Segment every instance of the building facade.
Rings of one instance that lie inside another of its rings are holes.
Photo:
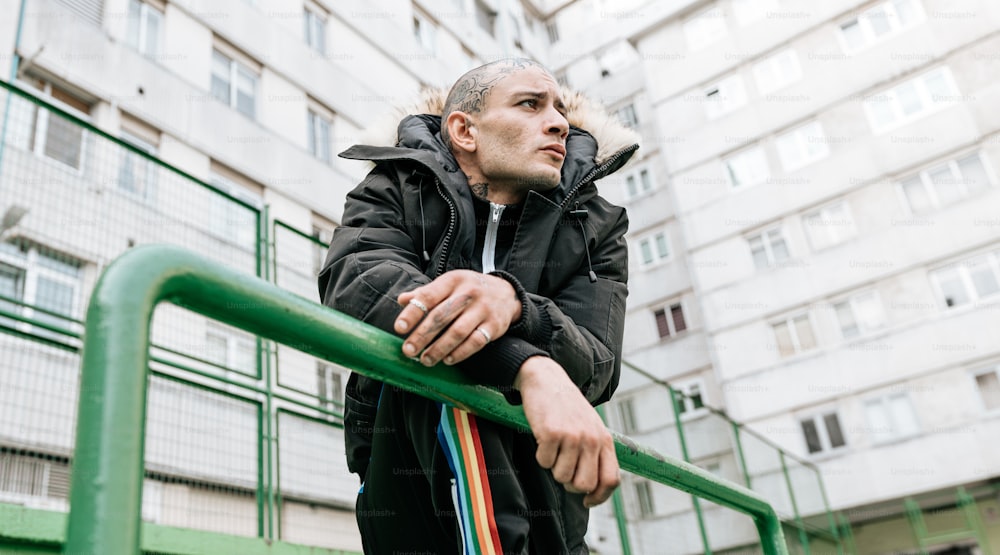
[[[367,168],[335,157],[387,111],[429,87],[446,86],[465,70],[500,56],[523,54],[544,61],[563,83],[602,101],[644,136],[639,160],[601,184],[603,195],[629,207],[631,273],[625,351],[630,364],[607,418],[615,429],[761,492],[802,529],[825,527],[827,504],[851,523],[858,553],[987,552],[1000,544],[996,438],[1000,408],[1000,137],[995,109],[1000,91],[1000,8],[985,0],[838,0],[820,3],[791,0],[524,0],[393,0],[371,3],[324,0],[0,0],[0,28],[0,76],[28,94],[4,91],[4,124],[0,160],[0,286],[0,501],[65,511],[77,389],[79,333],[87,296],[103,266],[130,246],[153,242],[175,242],[313,299],[323,243],[340,219],[344,197]],[[143,516],[149,522],[360,551],[352,510],[356,481],[345,470],[336,416],[345,370],[166,305],[155,315]],[[755,543],[749,519],[629,476],[622,489],[633,553],[741,552]],[[622,552],[609,503],[595,511],[588,539],[596,553]],[[742,436],[708,407],[719,409],[758,434]]]

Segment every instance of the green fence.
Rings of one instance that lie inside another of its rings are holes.
[[[609,427],[664,453],[695,465],[723,479],[750,488],[772,504],[782,521],[790,551],[794,553],[843,555],[851,552],[844,543],[850,531],[829,510],[821,475],[815,466],[782,450],[763,436],[731,420],[722,412],[704,403],[704,386],[686,393],[657,378],[649,372],[625,361],[622,380],[631,392],[619,392],[607,409]],[[627,476],[621,488],[631,547],[640,553],[654,553],[667,537],[673,542],[677,553],[750,553],[760,550],[753,523],[744,515],[634,476]]]
[[[16,86],[0,82],[0,369],[0,507],[13,512],[0,517],[0,544],[56,541],[36,532],[66,516],[75,434],[84,308],[98,276],[112,259],[140,244],[170,243],[188,248],[244,274],[268,278],[301,295],[316,298],[314,267],[323,243],[269,216],[261,199],[239,191],[205,165],[203,180],[158,159],[155,146],[125,134],[127,141],[103,131],[91,121],[96,115],[61,102],[29,76]],[[187,529],[195,536],[276,540],[359,551],[352,510],[356,479],[347,472],[342,451],[340,380],[346,370],[284,345],[279,347],[256,336],[169,304],[156,310],[151,327],[150,389],[145,441],[142,519],[154,529]]]
[[[150,325],[153,309],[163,300],[285,344],[293,344],[314,356],[339,362],[366,375],[513,426],[528,426],[522,410],[507,403],[499,393],[484,391],[453,368],[441,367],[431,374],[401,354],[401,339],[259,280],[173,247],[157,246],[133,250],[107,269],[96,287],[88,310],[74,472],[66,550],[73,553],[129,554],[138,552],[143,470],[143,423],[145,419]],[[766,554],[787,554],[780,522],[772,507],[759,495],[687,463],[668,458],[619,436],[615,444],[621,468],[751,516]]]

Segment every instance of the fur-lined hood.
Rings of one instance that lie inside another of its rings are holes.
[[[593,161],[600,166],[616,153],[630,146],[640,144],[640,137],[635,131],[623,125],[613,114],[609,114],[605,108],[582,94],[563,87],[561,94],[567,109],[567,121],[573,126],[588,132],[596,139],[599,147]],[[425,90],[418,99],[409,104],[397,106],[362,133],[361,144],[377,146],[396,146],[399,140],[397,126],[405,116],[425,114],[442,115],[448,90],[434,88]]]

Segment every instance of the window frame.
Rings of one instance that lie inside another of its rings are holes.
[[[873,135],[878,136],[922,119],[955,104],[956,100],[951,100],[946,97],[957,97],[961,94],[949,66],[943,65],[926,71],[915,77],[899,82],[888,88],[871,95],[861,103]],[[921,109],[911,114],[906,114],[903,108],[899,90],[908,86],[913,86],[921,103]],[[949,90],[944,100],[935,100],[936,94],[931,91],[927,83],[930,78],[938,75],[942,76]],[[883,123],[878,123],[876,113],[876,103],[885,101],[893,117],[891,121]]]
[[[640,124],[637,111],[634,102],[627,102],[614,111],[616,117],[621,124],[632,129],[637,129]]]
[[[980,366],[971,370],[969,373],[976,396],[983,411],[988,414],[1000,414],[1000,401],[998,401],[997,406],[993,407],[988,406],[978,381],[978,377],[991,374],[997,379],[997,383],[1000,384],[1000,362],[985,366]]]
[[[918,25],[926,20],[926,14],[922,3],[918,0],[908,0],[915,11],[913,20],[907,24],[902,24],[893,1],[889,0],[872,5],[862,13],[837,24],[837,37],[844,53],[850,55],[858,54],[907,30]],[[882,35],[876,35],[873,30],[869,14],[882,9],[886,15],[886,21],[890,23],[890,31]],[[851,46],[844,31],[844,26],[851,22],[856,23],[864,36],[864,43],[855,48]],[[885,12],[886,8],[892,12]],[[897,25],[892,25],[893,21]]]
[[[636,498],[637,517],[642,520],[651,519],[657,517],[655,502],[650,481],[646,479],[638,479],[633,484],[633,488]]]
[[[904,207],[910,216],[918,216],[932,213],[946,208],[983,194],[997,187],[998,179],[982,150],[980,149],[933,164],[914,174],[908,174],[904,177],[896,180],[897,193],[902,198]],[[952,202],[946,203],[942,202],[938,193],[938,184],[934,183],[931,177],[932,170],[938,169],[944,166],[948,166],[954,175],[959,175],[958,185],[962,188],[962,195]],[[980,192],[972,191],[968,188],[967,178],[962,174],[959,162],[976,156],[988,180]],[[919,179],[922,190],[929,201],[929,209],[916,211],[907,190],[905,183],[914,179]]]
[[[232,372],[239,375],[253,377],[258,375],[259,355],[255,336],[216,321],[207,320],[204,334],[207,347],[209,336],[221,337],[225,342],[225,360],[221,362],[206,356],[206,360],[224,368],[227,373]],[[240,347],[249,347],[253,353],[253,368],[243,368],[239,367]]]
[[[678,299],[675,301],[666,303],[652,310],[654,318],[654,324],[657,330],[658,340],[661,341],[675,338],[687,331],[691,329],[685,311],[683,299]],[[662,313],[667,325],[668,335],[661,335],[658,320],[658,313]],[[684,325],[683,329],[677,330],[674,315],[674,308],[679,309]]]
[[[48,141],[48,126],[52,117],[61,118],[61,114],[55,114],[46,107],[37,105],[21,97],[15,96],[12,100],[17,101],[27,108],[30,114],[30,128],[24,140],[23,148],[37,157],[56,164],[65,171],[69,171],[77,177],[83,176],[88,169],[86,165],[89,152],[90,132],[85,128],[80,128],[78,166],[74,166],[48,154],[46,148]],[[85,121],[90,121],[89,109],[92,107],[89,103],[67,89],[53,83],[47,79],[33,77],[28,80],[17,80],[15,84],[36,93],[48,102]],[[85,112],[57,98],[57,94],[66,96],[87,107],[89,111]],[[16,146],[22,141],[16,137],[2,137],[3,140]],[[8,133],[17,133],[17,130],[9,130]],[[75,122],[69,124],[75,126]]]
[[[977,289],[969,268],[971,262],[977,262],[981,259],[985,259],[991,270],[995,282],[1000,286],[1000,249],[976,254],[933,269],[929,271],[932,287],[941,309],[946,310],[968,306],[973,306],[980,301],[994,299],[1000,296],[1000,290],[981,297]],[[956,271],[965,293],[968,298],[967,302],[949,306],[941,285],[941,274],[947,271]]]
[[[824,159],[830,155],[830,149],[822,123],[818,120],[812,120],[795,127],[775,137],[775,146],[778,153],[778,157],[786,173],[791,173]],[[798,156],[796,160],[789,160],[786,156],[786,151],[782,145],[789,143],[782,142],[789,137],[793,137]],[[821,147],[816,152],[810,153],[810,146],[813,142]],[[819,133],[814,135],[808,135],[809,131],[815,129]],[[810,137],[818,137],[821,139],[810,142]]]
[[[227,61],[228,69],[226,80],[229,101],[223,102],[232,109],[254,121],[257,121],[258,103],[258,94],[260,75],[260,71],[245,60],[246,56],[239,55],[230,48],[220,48],[220,44],[213,44],[212,53],[213,59],[217,55]],[[252,79],[253,88],[252,95],[252,113],[246,113],[239,108],[238,100],[240,92],[239,80],[241,72]],[[213,80],[216,76],[214,59],[210,69]],[[210,86],[210,95],[221,102],[223,100],[212,92]]]
[[[131,13],[132,6],[138,6],[138,27],[136,31],[136,44],[131,43],[131,26],[132,18],[127,16],[125,43],[144,56],[155,60],[161,52],[163,39],[163,25],[165,17],[165,5],[155,5],[151,0],[128,0],[127,14]],[[151,12],[155,12],[158,20],[154,51],[149,53],[148,48],[149,19]]]
[[[793,254],[786,234],[784,225],[778,224],[762,229],[757,232],[744,237],[750,250],[751,258],[754,262],[755,269],[760,270],[765,270],[772,269],[784,262],[793,258]],[[753,248],[750,242],[755,238],[760,238],[767,260],[767,266],[759,266],[756,261]],[[772,232],[776,232],[780,237],[781,241],[785,244],[785,248],[788,253],[787,258],[777,260],[774,254],[774,242],[771,238]]]
[[[303,27],[305,44],[321,55],[326,55],[326,40],[328,17],[328,13],[313,2],[305,1],[303,7],[303,16],[304,20]]]
[[[811,310],[805,310],[791,313],[778,319],[773,319],[769,321],[775,340],[776,351],[781,359],[786,359],[794,357],[804,353],[808,353],[819,349],[821,344],[814,316]],[[804,316],[813,336],[814,345],[804,349],[795,324]],[[778,325],[785,325],[789,331],[789,337],[791,344],[792,351],[787,354],[783,354],[780,340],[778,333]]]
[[[768,160],[767,153],[762,144],[756,144],[732,153],[722,158],[725,176],[731,191],[743,190],[767,182],[772,176],[770,164]],[[751,152],[759,153],[760,157],[764,164],[765,174],[755,180],[750,181],[745,184],[737,184],[733,177],[734,172],[731,162],[746,159]]]
[[[20,298],[13,298],[24,304],[10,307],[9,311],[26,318],[39,319],[53,318],[61,321],[59,325],[70,330],[74,321],[82,318],[83,290],[86,264],[84,260],[67,255],[65,258],[73,262],[67,262],[42,251],[47,251],[57,254],[62,254],[33,242],[24,241],[19,244],[5,241],[1,244],[14,248],[0,248],[0,264],[12,268],[20,274],[22,282]],[[39,305],[38,292],[40,278],[69,288],[71,297],[69,311],[58,316],[53,316],[37,310],[61,313],[57,310],[50,309]],[[47,267],[39,260],[44,257],[67,266],[75,266],[77,272],[75,276]],[[13,326],[20,331],[28,333],[48,333],[43,329],[37,329],[29,323],[17,322]],[[20,252],[20,256],[10,251]],[[59,333],[60,339],[65,337]]]
[[[849,449],[850,443],[844,431],[845,429],[837,409],[831,410],[823,410],[812,413],[807,416],[799,416],[797,419],[805,448],[805,454],[809,457],[819,457]],[[807,437],[801,425],[807,421],[811,421],[816,429],[818,438],[820,441],[820,450],[810,452]],[[826,419],[831,415],[836,419],[843,445],[833,446],[827,426]]]
[[[652,194],[657,188],[655,179],[653,178],[650,166],[643,166],[627,173],[624,177],[625,180],[623,184],[624,194],[625,201],[632,201]],[[633,179],[636,186],[636,193],[631,193],[629,186],[629,178]],[[642,179],[644,175],[647,179]]]
[[[313,157],[328,165],[333,163],[332,145],[334,120],[332,112],[313,102],[310,102],[307,111],[307,149]],[[325,128],[325,144],[321,144],[323,137],[323,128]]]
[[[676,383],[671,383],[671,387],[674,391],[673,403],[678,416],[683,419],[695,418],[708,412],[704,379],[698,378]],[[693,398],[697,396],[697,401]]]
[[[849,203],[846,199],[839,199],[807,212],[802,215],[802,224],[812,249],[818,252],[835,246],[845,242],[858,235],[857,227]],[[827,231],[826,236],[827,241],[819,244],[813,231],[820,228],[808,222],[814,218],[823,221],[836,222],[836,216],[832,214],[833,207],[842,206],[846,222],[844,227],[847,231],[838,231],[831,234],[829,230],[839,229],[832,226],[826,226]]]
[[[873,445],[881,446],[921,435],[922,427],[917,412],[908,393],[904,392],[894,392],[865,398],[862,402],[863,411],[865,416],[865,421],[868,426],[868,431]],[[891,436],[878,438],[876,434],[875,427],[871,420],[869,412],[870,408],[877,405],[882,411],[889,424],[890,430],[899,427],[899,423],[895,422],[890,402],[894,399],[903,399],[913,421],[915,430],[899,433]]]
[[[670,240],[670,235],[666,226],[659,226],[651,230],[639,234],[634,238],[634,242],[636,250],[636,258],[639,268],[643,270],[652,268],[673,261],[674,257],[674,250]],[[666,246],[667,252],[665,256],[660,256],[657,239],[661,237]],[[643,246],[648,244],[653,259],[646,262],[643,252]]]
[[[836,324],[842,340],[847,341],[851,341],[856,340],[885,329],[888,325],[887,317],[884,304],[877,289],[867,289],[853,293],[848,296],[832,302],[831,306]],[[865,326],[859,316],[859,312],[860,298],[868,296],[872,296],[877,307],[880,323],[874,327]],[[858,330],[857,334],[849,337],[844,334],[844,329],[840,321],[837,307],[841,305],[846,305],[849,309],[855,325]]]

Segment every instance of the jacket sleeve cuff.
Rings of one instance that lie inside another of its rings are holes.
[[[505,271],[500,270],[489,273],[507,281],[512,285],[518,298],[521,302],[522,310],[520,319],[508,328],[507,334],[525,340],[534,345],[548,345],[552,335],[552,323],[547,311],[540,308],[532,301],[527,292],[515,276]]]
[[[520,392],[514,388],[514,382],[522,364],[529,358],[533,356],[550,356],[547,352],[522,339],[505,335],[487,345],[460,365],[464,370],[472,373],[477,381],[498,391],[513,405],[521,404]]]

